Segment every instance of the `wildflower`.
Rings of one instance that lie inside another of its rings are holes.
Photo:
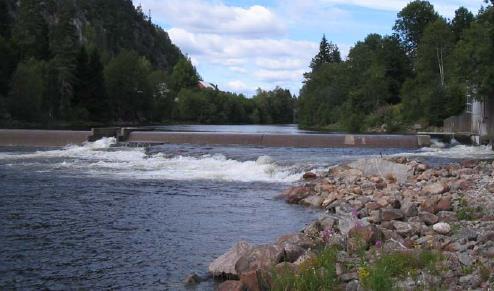
[[[382,247],[382,241],[381,240],[377,240],[375,244],[375,246],[377,249],[381,249]]]
[[[334,234],[333,229],[330,227],[329,227],[324,230],[320,232],[320,235],[324,242],[327,243],[328,243]]]
[[[358,270],[358,275],[360,282],[365,281],[365,279],[369,277],[370,273],[366,267],[359,267]]]
[[[352,216],[354,219],[358,219],[358,213],[356,209],[354,207],[352,210]]]

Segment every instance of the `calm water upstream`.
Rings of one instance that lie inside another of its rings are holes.
[[[188,273],[206,274],[208,264],[239,240],[244,239],[254,243],[270,243],[279,235],[297,231],[317,216],[317,212],[283,203],[274,197],[299,179],[305,171],[322,169],[341,162],[368,156],[402,154],[421,156],[433,162],[449,161],[452,157],[481,157],[493,153],[481,148],[456,147],[451,149],[424,149],[415,151],[399,149],[313,149],[234,147],[213,147],[178,145],[155,146],[146,148],[118,147],[111,138],[84,145],[53,149],[29,148],[0,148],[0,289],[145,289],[185,290],[181,282]],[[210,280],[196,286],[196,290],[213,290],[214,282]]]

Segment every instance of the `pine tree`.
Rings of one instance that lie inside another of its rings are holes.
[[[71,105],[74,93],[74,88],[73,86],[76,81],[75,73],[76,65],[76,59],[79,48],[79,44],[76,27],[73,22],[75,14],[75,10],[74,3],[70,0],[59,2],[57,8],[57,14],[60,16],[58,22],[53,29],[51,35],[51,42],[50,44],[51,50],[54,55],[54,62],[57,72],[57,85],[60,99],[58,111],[62,118],[68,118],[71,114]]]
[[[451,22],[452,29],[455,34],[456,41],[460,40],[462,36],[464,30],[470,27],[471,24],[474,20],[474,16],[469,10],[464,7],[461,7],[455,11],[455,16]]]
[[[104,121],[109,119],[110,113],[109,102],[105,91],[104,76],[104,69],[98,49],[95,48],[90,51],[89,57],[89,61],[88,66],[89,70],[88,79],[88,87],[90,92],[88,100],[90,102],[85,106],[89,112],[91,120]]]
[[[43,2],[36,0],[22,0],[20,3],[16,24],[13,31],[13,37],[19,47],[22,59],[27,59],[31,57],[45,60],[49,59],[50,55],[48,36],[49,32],[48,25],[41,13],[43,10]]]
[[[4,37],[5,39],[9,39],[11,35],[11,30],[12,18],[10,14],[9,13],[9,8],[6,1],[4,0],[0,0],[0,36]]]
[[[312,60],[310,66],[313,72],[319,69],[322,64],[331,63],[337,63],[341,62],[341,58],[339,50],[337,46],[331,42],[328,42],[324,34],[320,43],[320,47],[319,52]]]

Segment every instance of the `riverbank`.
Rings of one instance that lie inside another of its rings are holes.
[[[306,173],[303,183],[292,188],[281,196],[286,202],[322,209],[321,217],[306,227],[299,233],[283,236],[271,245],[254,246],[242,241],[210,264],[209,271],[215,277],[229,280],[219,285],[219,290],[263,290],[267,289],[284,290],[294,290],[303,286],[316,286],[324,282],[326,288],[341,290],[379,289],[385,287],[394,287],[407,290],[422,289],[488,289],[494,287],[494,161],[462,161],[432,168],[421,162],[402,157],[385,159],[379,158],[362,160],[335,167],[322,174]]]

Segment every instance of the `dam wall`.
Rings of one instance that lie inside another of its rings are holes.
[[[12,130],[0,129],[0,146],[64,146],[68,144],[80,144],[107,136],[114,136],[121,142],[126,142],[132,144],[193,144],[216,145],[246,145],[270,147],[361,147],[384,148],[417,148],[431,145],[430,135],[363,135],[341,134],[257,134],[231,133],[195,132],[172,132],[140,131],[136,129],[126,131],[113,128],[106,133],[102,130],[84,131],[52,130]]]
[[[361,135],[339,134],[299,134],[295,135],[283,134],[252,134],[230,133],[206,133],[184,132],[144,132],[134,131],[129,134],[127,141],[133,143],[159,143],[182,144],[230,145],[247,145],[271,147],[363,147],[386,148],[417,148],[431,145],[431,141],[429,136],[404,135]]]
[[[81,144],[86,141],[92,135],[92,131],[80,131],[58,130],[22,130],[0,129],[0,146],[30,146],[41,147],[64,146],[70,144]]]

